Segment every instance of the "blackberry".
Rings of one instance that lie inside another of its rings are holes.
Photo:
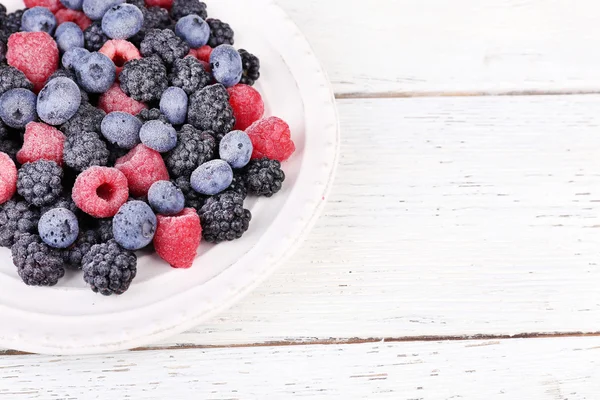
[[[119,295],[127,291],[137,272],[137,257],[133,252],[122,249],[115,240],[111,240],[106,243],[94,245],[88,253],[83,257],[82,264],[85,282],[88,283],[93,291],[101,294],[107,296],[115,294]]]
[[[169,123],[169,122],[159,109],[155,108],[151,109],[143,109],[138,115],[137,113],[137,118],[141,120],[143,123],[154,120],[159,120],[165,123]]]
[[[55,203],[62,193],[63,189],[62,184],[63,171],[59,165],[53,161],[41,160],[25,164],[18,170],[17,191],[22,197],[31,204],[40,207]]]
[[[7,154],[12,160],[16,162],[16,155],[19,150],[20,150],[21,146],[21,145],[17,140],[9,138],[4,138],[6,139],[0,139],[0,152],[3,152]]]
[[[54,208],[65,208],[70,211],[76,215],[80,213],[78,209],[70,195],[65,196],[61,196],[53,203],[43,207],[40,210],[40,215],[43,215]]]
[[[37,233],[37,226],[40,216],[39,210],[35,207],[22,200],[18,200],[13,198],[0,206],[0,246],[5,247],[11,247],[14,243],[22,234],[29,233]]]
[[[207,7],[205,3],[198,0],[174,0],[171,9],[170,13],[173,20],[178,21],[179,19],[191,14],[197,15],[203,19],[207,19],[207,13],[206,9]]]
[[[83,132],[78,135],[72,135],[67,138],[64,145],[64,155],[63,157],[65,164],[77,171],[82,172],[92,166],[107,166],[109,159],[109,152],[106,143],[100,137],[98,133],[92,132]]]
[[[189,95],[206,86],[211,82],[211,78],[210,73],[206,72],[202,64],[194,57],[189,56],[182,59],[178,59],[173,63],[169,77],[169,82],[171,86],[180,87]]]
[[[244,196],[231,191],[229,191],[208,198],[199,213],[203,230],[202,234],[206,241],[216,243],[238,239],[248,230],[250,221],[252,217],[250,211],[243,207]]]
[[[242,59],[242,63],[243,69],[242,77],[240,83],[252,86],[260,77],[260,60],[254,55],[243,49],[241,49],[238,51]]]
[[[92,52],[98,51],[109,39],[104,33],[101,26],[101,21],[94,21],[84,32],[85,48]]]
[[[144,16],[144,21],[141,30],[135,35],[128,40],[133,43],[139,48],[147,32],[153,29],[169,29],[173,26],[173,22],[170,17],[168,11],[163,8],[154,6],[146,9],[142,9]]]
[[[172,177],[176,178],[182,176],[189,178],[193,171],[202,164],[214,158],[216,146],[215,140],[210,134],[201,132],[190,125],[184,125],[178,134],[178,139],[177,146],[165,155],[165,163]]]
[[[6,62],[7,44],[0,40],[0,63],[4,63],[3,64]],[[0,21],[1,23],[1,19]]]
[[[26,77],[24,73],[17,69],[11,66],[4,66],[0,68],[0,95],[12,89],[19,88],[24,88],[29,90],[33,90],[33,85]]]
[[[207,18],[206,21],[210,28],[211,32],[208,43],[209,46],[214,48],[220,45],[225,44],[234,45],[234,32],[231,28],[230,25],[218,19],[212,18]]]
[[[22,10],[18,10],[8,14],[6,16],[2,21],[2,25],[0,28],[0,41],[7,42],[9,37],[14,33],[18,32],[21,28],[21,24],[22,16],[25,10],[23,8]]]
[[[145,0],[127,0],[126,3],[131,4],[137,7],[143,12],[146,10]]]
[[[203,207],[206,198],[195,191],[193,189],[191,186],[189,177],[181,176],[172,181],[183,193],[185,198],[185,203],[186,207],[190,207],[195,209],[198,211]]]
[[[120,86],[124,93],[138,101],[148,102],[160,100],[162,94],[168,87],[167,71],[165,65],[156,57],[129,60],[125,65],[119,77],[120,81]]]
[[[238,170],[234,170],[233,180],[227,191],[232,191],[241,195],[244,199],[248,196],[248,191],[243,174]]]
[[[244,169],[244,180],[249,193],[260,196],[272,197],[272,196],[281,190],[283,181],[285,180],[285,175],[282,169],[279,161],[263,157],[265,158],[251,160],[249,164]]]
[[[235,119],[232,108],[229,102],[229,94],[223,85],[219,84],[214,84],[197,91],[190,96],[188,112],[188,122],[195,127],[204,131],[212,131],[216,134],[230,132],[235,124]]]
[[[145,33],[146,35],[140,44],[140,51],[144,57],[150,57],[154,55],[158,56],[165,64],[170,65],[177,59],[185,57],[190,51],[190,46],[179,37],[172,30],[166,29],[152,29]]]
[[[79,135],[82,131],[91,132],[100,132],[101,123],[106,114],[103,110],[97,108],[86,102],[81,104],[76,114],[68,121],[60,127],[60,130],[68,137],[72,135]]]
[[[114,166],[116,162],[117,159],[122,157],[126,155],[129,151],[128,149],[124,149],[110,143],[107,143],[107,148],[109,152],[108,162],[107,166]]]
[[[87,231],[81,232],[76,242],[70,247],[62,252],[64,262],[67,267],[73,269],[82,269],[82,259],[91,249],[95,245],[100,243],[97,234],[94,230],[85,230]]]
[[[20,236],[11,249],[13,261],[18,270],[19,275],[25,284],[32,286],[53,286],[64,276],[65,272],[63,265],[63,260],[59,251],[51,248],[42,242],[41,238],[37,235],[27,233]]]
[[[112,224],[112,219],[98,219],[97,222],[97,226],[96,231],[98,239],[100,243],[105,243],[114,238]]]
[[[0,140],[3,139],[4,139],[8,136],[9,132],[9,130],[7,126],[0,120]]]
[[[5,6],[1,4],[0,5],[0,20],[4,19],[6,16],[6,11],[7,11]]]

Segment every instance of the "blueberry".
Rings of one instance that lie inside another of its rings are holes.
[[[38,6],[26,10],[22,15],[21,24],[21,30],[29,32],[45,32],[52,35],[57,24],[56,18],[48,8]]]
[[[36,103],[37,97],[32,91],[21,88],[17,88],[5,92],[0,98],[0,117],[5,124],[13,128],[24,128],[26,124],[33,121],[37,118],[36,107]]]
[[[41,239],[48,245],[55,248],[66,248],[70,246],[77,240],[79,233],[79,227],[77,218],[73,212],[65,208],[55,208],[43,214],[38,223],[38,228]]]
[[[161,153],[171,151],[177,144],[177,132],[171,125],[158,120],[152,120],[145,123],[140,130],[140,139],[143,144],[152,149]]]
[[[225,135],[220,142],[219,150],[220,158],[230,164],[232,168],[243,168],[248,164],[251,158],[253,150],[253,146],[249,137],[245,132],[237,130],[238,131],[233,131]]]
[[[184,40],[193,48],[198,48],[207,44],[210,36],[210,27],[202,18],[194,14],[190,14],[180,19],[175,26],[175,34]]]
[[[162,94],[160,102],[160,110],[167,118],[172,125],[180,125],[186,122],[188,105],[188,97],[184,90],[178,87],[170,87]]]
[[[56,40],[57,45],[61,52],[65,52],[73,48],[83,48],[84,44],[84,37],[83,33],[81,29],[78,25],[73,22],[64,22],[58,26],[54,35]]]
[[[116,111],[110,113],[105,116],[101,123],[101,131],[103,135],[110,143],[114,144],[123,149],[131,149],[140,143],[139,133],[142,126],[142,122],[134,116],[128,113]]]
[[[210,62],[214,78],[223,85],[227,87],[233,86],[240,82],[242,76],[243,68],[241,56],[233,46],[225,44],[217,47],[213,50],[210,56]]]
[[[78,64],[83,57],[90,54],[90,53],[87,49],[79,47],[75,47],[66,51],[62,58],[62,64],[64,68],[69,70],[74,69],[76,64]]]
[[[59,77],[48,82],[40,92],[37,99],[37,112],[40,119],[50,125],[59,125],[63,124],[72,118],[78,110],[81,103],[81,93],[79,88],[73,80],[65,77]]]
[[[65,7],[70,9],[79,11],[82,10],[83,2],[83,0],[60,0],[60,1]]]
[[[129,201],[123,205],[113,219],[113,232],[115,240],[124,248],[130,250],[137,250],[146,246],[152,242],[157,226],[157,219],[149,205],[141,201]]]
[[[135,35],[141,30],[144,19],[142,11],[136,6],[129,4],[118,4],[109,9],[104,15],[102,19],[102,29],[107,36],[113,39],[127,39]]]
[[[174,215],[179,213],[185,208],[185,198],[183,193],[176,185],[169,181],[156,181],[150,188],[148,194],[148,200],[153,209],[159,214],[168,215]]]
[[[114,6],[125,2],[125,0],[83,0],[82,8],[84,13],[92,20],[100,20],[109,9]]]
[[[226,162],[222,160],[212,160],[201,165],[192,173],[190,182],[193,189],[197,192],[204,195],[215,195],[223,191],[229,187],[233,180],[233,172],[231,166]]]
[[[116,67],[112,60],[103,54],[95,52],[82,57],[75,65],[75,72],[79,83],[84,90],[91,93],[102,93],[107,91],[112,85],[116,78]]]

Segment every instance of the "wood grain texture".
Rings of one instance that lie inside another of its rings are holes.
[[[406,400],[475,399],[498,400],[509,399],[574,400],[595,399],[600,389],[600,381],[594,378],[600,371],[600,338],[571,338],[567,339],[536,339],[479,341],[400,343],[372,343],[348,345],[236,348],[129,352],[103,356],[76,357],[26,356],[0,358],[0,397],[13,400],[28,399],[161,399],[180,398],[221,400],[230,399],[304,398],[317,399],[383,399]]]
[[[277,0],[304,32],[329,74],[337,94],[343,97],[363,97],[370,94],[380,96],[449,94],[531,92],[587,92],[600,90],[599,57],[595,49],[600,47],[600,36],[596,34],[600,3],[592,1],[578,2],[576,7],[571,0],[498,0],[492,1],[470,0],[374,0],[367,3],[361,0]]]

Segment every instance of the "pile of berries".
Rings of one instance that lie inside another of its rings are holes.
[[[29,286],[54,286],[68,270],[82,270],[84,280],[93,291],[106,295],[125,293],[138,272],[135,251],[150,246],[174,268],[191,268],[201,240],[214,243],[239,239],[249,228],[252,213],[243,207],[247,195],[270,197],[281,190],[285,175],[280,166],[295,150],[288,124],[276,117],[263,118],[264,106],[260,93],[251,86],[260,78],[260,60],[248,51],[234,49],[234,32],[226,22],[208,17],[206,3],[194,0],[25,0],[27,9],[9,13],[0,5],[0,246],[11,248],[13,260],[20,277]]]

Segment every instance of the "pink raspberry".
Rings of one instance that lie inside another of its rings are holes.
[[[59,52],[55,41],[45,32],[20,32],[10,35],[8,42],[8,50],[6,56],[8,64],[22,71],[25,75],[34,85],[35,92],[39,92],[43,87],[48,78],[55,72],[58,67],[59,59]]]
[[[63,164],[63,155],[64,143],[66,139],[65,135],[57,129],[43,123],[31,122],[26,125],[23,145],[16,155],[17,161],[21,164],[37,161],[43,159],[56,162],[59,166]]]
[[[264,113],[264,103],[260,94],[260,93],[250,86],[243,84],[239,84],[227,89],[230,95],[230,99],[229,101],[233,109],[233,112],[236,119],[235,130],[244,130],[262,117]]]
[[[276,117],[270,117],[254,122],[246,131],[252,142],[254,148],[252,156],[253,159],[267,157],[274,160],[283,161],[287,160],[295,150],[295,145],[291,138],[290,126],[284,121]]]
[[[168,9],[172,8],[173,0],[145,0],[147,6],[149,7],[156,6]]]
[[[61,9],[65,8],[61,3],[59,0],[24,0],[24,3],[27,8],[32,8],[37,6],[44,7],[48,8],[52,13],[54,13]]]
[[[117,68],[117,77],[123,69],[123,65],[128,61],[135,59],[140,59],[141,55],[138,49],[131,43],[125,40],[108,40],[99,51],[101,53],[105,55],[113,61]]]
[[[175,268],[190,268],[196,256],[198,247],[200,243],[202,230],[199,217],[196,211],[192,208],[186,208],[179,215],[171,216],[157,215],[157,227],[153,241],[157,254]]]
[[[17,170],[15,164],[11,158],[5,153],[0,152],[0,205],[6,202],[12,198],[16,191],[17,175]]]
[[[78,11],[70,9],[65,8],[59,10],[55,12],[55,16],[57,21],[57,26],[65,22],[74,22],[83,30],[87,29],[92,23],[91,19],[86,16],[82,11]]]
[[[169,180],[169,175],[162,157],[158,152],[149,148],[140,143],[125,155],[116,161],[115,167],[126,175],[129,185],[129,189],[133,195],[139,197],[146,196],[150,187],[156,182],[162,180]]]
[[[190,49],[190,51],[188,55],[190,55],[205,63],[209,63],[210,56],[212,52],[212,47],[206,45],[196,49]]]
[[[129,196],[128,183],[127,179],[123,173],[114,168],[93,166],[87,169],[78,176],[73,187],[72,194],[73,201],[81,210],[90,215],[97,218],[106,218],[113,217],[118,211],[121,206],[127,202]]]
[[[135,116],[142,110],[148,108],[145,104],[137,101],[127,96],[121,89],[118,83],[115,83],[108,91],[101,95],[98,101],[98,107],[107,113],[115,111],[120,111],[129,113]]]

